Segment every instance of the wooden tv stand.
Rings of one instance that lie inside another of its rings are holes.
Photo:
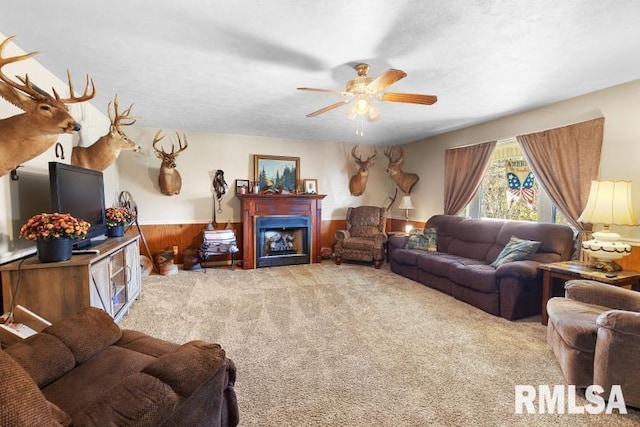
[[[103,309],[119,322],[141,291],[140,259],[138,242],[139,236],[125,236],[118,238],[109,238],[102,243],[91,247],[101,252],[97,254],[88,254],[74,255],[67,261],[48,263],[40,263],[36,256],[22,260],[15,261],[0,267],[4,310],[9,311],[11,302],[11,295],[17,292],[17,298],[13,305],[21,305],[25,307],[51,322],[55,322],[79,311],[84,307],[91,306]]]

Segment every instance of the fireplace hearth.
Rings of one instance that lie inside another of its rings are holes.
[[[309,216],[285,215],[276,215],[272,216],[262,216],[256,218],[256,268],[286,265],[305,264],[310,263],[310,249],[311,245],[310,236],[310,220]]]

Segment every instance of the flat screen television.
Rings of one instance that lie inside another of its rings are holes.
[[[104,191],[104,181],[102,172],[57,162],[49,162],[49,177],[51,201],[51,209],[56,212],[63,213],[68,213],[75,217],[89,222],[91,226],[86,239],[75,243],[76,248],[85,247],[91,245],[91,239],[97,240],[106,234],[107,230],[105,213],[106,214]]]

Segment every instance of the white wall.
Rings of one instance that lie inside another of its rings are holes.
[[[230,221],[241,222],[240,202],[234,191],[235,179],[254,179],[254,154],[300,157],[300,179],[314,178],[318,180],[318,192],[327,196],[323,201],[323,219],[344,219],[347,207],[366,204],[388,206],[388,195],[394,189],[385,173],[386,161],[379,146],[377,161],[371,169],[366,193],[359,197],[351,197],[348,188],[349,178],[357,169],[350,152],[353,145],[329,142],[320,143],[301,140],[287,140],[262,137],[185,132],[189,145],[177,158],[177,168],[182,178],[182,190],[179,195],[167,196],[160,193],[157,181],[161,161],[153,153],[152,140],[158,129],[135,126],[127,131],[128,135],[143,148],[139,153],[123,152],[117,162],[120,175],[120,188],[130,192],[138,205],[140,224],[203,223],[213,219],[213,191],[211,181],[216,170],[221,169],[229,186],[227,193],[222,198],[222,213],[216,215],[216,220],[220,223]],[[178,146],[175,130],[163,129],[165,150],[170,150],[171,142]],[[362,156],[368,156],[374,147],[361,146],[359,150]]]
[[[640,79],[628,83],[588,94],[558,103],[434,137],[405,146],[406,156],[405,169],[417,172],[422,178],[414,189],[412,197],[416,210],[411,213],[411,219],[427,220],[431,215],[443,212],[444,198],[444,155],[446,149],[516,136],[575,123],[599,117],[605,117],[603,141],[599,180],[632,180],[634,189],[633,201],[636,214],[640,214]],[[640,237],[640,227],[613,227],[623,236],[636,239]]]

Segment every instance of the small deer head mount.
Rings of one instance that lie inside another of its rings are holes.
[[[358,166],[358,171],[350,178],[349,189],[352,196],[360,196],[364,193],[368,179],[368,170],[374,163],[378,151],[374,147],[374,154],[370,156],[364,161],[360,156],[356,155],[356,151],[359,145],[355,145],[350,153]]]
[[[404,157],[404,153],[402,147],[389,147],[385,150],[384,154],[389,160],[386,172],[387,172],[399,188],[405,193],[409,194],[414,186],[419,180],[419,176],[414,173],[406,173],[402,171],[401,167]]]
[[[121,130],[120,126],[129,126],[134,124],[139,119],[130,116],[133,103],[127,109],[120,114],[118,111],[118,100],[116,95],[113,101],[108,104],[108,113],[111,124],[109,132],[100,138],[89,147],[82,147],[78,146],[74,147],[72,151],[71,164],[98,171],[102,171],[115,162],[122,149],[136,151],[140,150],[140,146],[133,141]],[[113,117],[111,114],[111,107],[113,103]]]
[[[157,143],[165,137],[161,134],[162,130],[159,130],[154,137],[153,142],[153,147],[157,157],[162,161],[159,174],[158,182],[162,194],[169,195],[176,195],[180,193],[182,183],[180,173],[175,169],[176,165],[175,160],[178,155],[188,147],[188,144],[186,134],[183,134],[184,141],[184,145],[178,133],[176,132],[179,146],[177,151],[175,151],[175,147],[172,142],[172,148],[170,153],[165,152],[163,148],[157,149]]]
[[[5,57],[1,54],[14,37],[9,37],[0,44],[0,96],[25,112],[0,120],[0,176],[5,175],[22,163],[43,153],[56,142],[58,134],[70,133],[80,130],[80,126],[69,113],[66,104],[82,102],[92,99],[95,95],[95,86],[88,76],[83,96],[75,97],[70,73],[68,72],[68,81],[70,93],[70,98],[61,98],[54,88],[52,96],[31,82],[28,75],[15,81],[6,76],[2,70],[5,65],[26,60],[34,56],[37,52],[11,57]]]

